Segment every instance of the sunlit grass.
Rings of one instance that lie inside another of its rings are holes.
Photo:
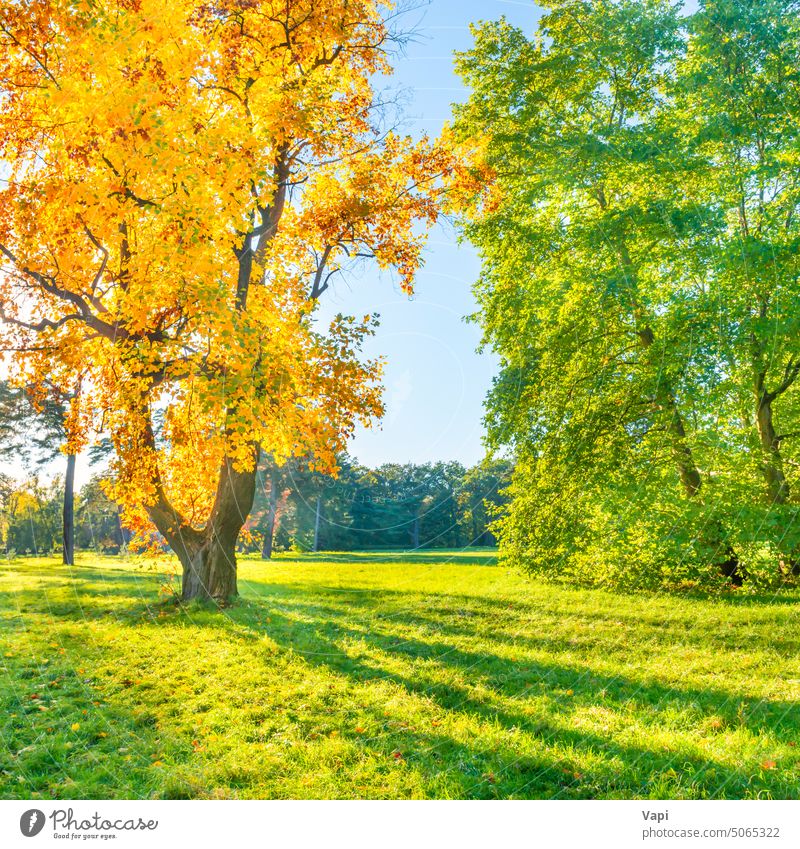
[[[46,558],[0,564],[0,698],[0,796],[5,798],[288,797],[362,798],[795,797],[800,783],[800,596],[703,598],[621,595],[538,584],[496,566],[492,554],[481,552],[327,555],[241,561],[241,602],[222,612],[174,603],[166,578],[172,567],[83,555],[72,570]]]

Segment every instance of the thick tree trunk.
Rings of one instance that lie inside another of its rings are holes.
[[[268,511],[266,524],[264,528],[261,555],[262,559],[270,559],[273,551],[274,537],[277,511],[278,497],[277,475],[273,472],[270,477],[270,487],[268,501]]]
[[[216,537],[205,533],[194,543],[187,546],[186,557],[181,559],[183,568],[182,591],[182,599],[186,601],[194,599],[212,600],[220,604],[228,602],[238,595],[236,554],[235,547],[236,537]]]
[[[257,446],[252,446],[251,468],[244,471],[236,471],[227,457],[221,466],[215,499],[208,522],[202,530],[191,526],[170,503],[157,474],[155,480],[157,500],[147,507],[148,515],[178,557],[183,567],[182,588],[182,599],[186,601],[197,599],[223,604],[232,600],[238,593],[236,574],[237,569],[235,548],[238,536],[252,508],[256,484],[256,472],[259,450]]]
[[[74,482],[76,459],[75,454],[68,454],[63,497],[63,535],[62,560],[64,565],[74,565]]]
[[[773,504],[784,504],[789,496],[789,486],[784,473],[779,440],[773,424],[772,396],[768,393],[762,391],[758,396],[757,417],[757,426],[763,455],[762,468],[767,487],[769,500]]]
[[[258,448],[253,446],[252,468],[246,471],[236,471],[227,457],[221,468],[216,496],[210,517],[204,529],[184,548],[182,592],[183,600],[201,599],[214,601],[220,604],[230,601],[238,594],[236,557],[235,548],[238,536],[252,508],[255,493],[258,456]]]

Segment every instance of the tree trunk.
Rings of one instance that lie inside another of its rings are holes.
[[[671,446],[684,492],[688,498],[692,498],[700,492],[702,482],[699,470],[696,465],[692,452],[687,440],[685,426],[677,402],[670,386],[666,386],[662,384],[658,390],[658,402],[668,409],[670,418],[668,428],[672,438]],[[651,328],[647,326],[636,332],[644,348],[649,348],[654,344],[655,338]]]
[[[238,595],[236,554],[235,547],[238,528],[234,537],[227,535],[220,537],[203,533],[199,540],[187,547],[186,557],[180,558],[183,566],[182,599],[186,601],[194,599],[211,600],[219,604],[225,604]]]
[[[683,420],[673,388],[659,376],[658,396],[657,401],[668,409],[670,418],[669,431],[672,436],[672,452],[675,459],[684,493],[690,500],[700,493],[702,483],[701,476],[688,441]],[[642,346],[648,350],[655,344],[655,334],[647,322],[637,297],[638,283],[638,276],[624,239],[618,244],[618,249],[621,265],[632,285],[633,307],[634,316],[639,327],[636,332]],[[607,204],[601,187],[597,198],[601,208],[605,209]]]
[[[182,586],[182,599],[186,601],[197,599],[223,604],[230,601],[238,594],[236,554],[235,548],[239,533],[245,522],[253,505],[259,449],[255,444],[252,448],[251,466],[245,471],[235,471],[229,458],[225,458],[221,467],[214,504],[207,525],[200,530],[191,526],[169,502],[157,472],[155,476],[156,502],[147,506],[148,515],[178,557],[183,567]]]
[[[763,455],[763,462],[762,466],[770,500],[774,504],[783,504],[787,501],[789,494],[789,486],[784,474],[782,458],[780,452],[780,443],[773,424],[772,396],[768,393],[762,392],[758,400],[757,417],[757,424]]]
[[[270,484],[267,519],[266,524],[264,528],[261,555],[261,559],[270,559],[272,554],[273,548],[277,509],[278,497],[277,475],[274,470],[270,476]]]
[[[223,458],[214,504],[207,524],[202,530],[194,529],[170,502],[163,485],[158,467],[156,446],[149,409],[145,409],[143,438],[153,455],[154,502],[146,506],[149,517],[177,555],[183,567],[182,598],[187,601],[192,599],[211,600],[219,604],[227,603],[238,594],[236,575],[236,540],[254,504],[260,445],[250,444],[250,455],[245,472],[233,469],[230,457]],[[261,268],[269,244],[277,230],[284,209],[292,160],[288,144],[279,148],[273,169],[276,189],[270,205],[259,207],[260,219],[257,237],[255,231],[245,234],[240,246],[234,250],[238,265],[235,303],[236,313],[244,313],[247,307],[248,292],[254,270]]]
[[[62,560],[64,565],[74,565],[74,482],[76,459],[75,454],[68,454],[63,497],[63,535]]]
[[[686,439],[686,433],[682,417],[679,411],[675,400],[671,393],[667,393],[667,402],[671,412],[670,431],[673,436],[672,450],[677,464],[680,478],[686,497],[693,498],[701,489],[701,477]]]
[[[318,496],[316,502],[315,524],[314,531],[313,551],[316,552],[319,550],[319,535],[321,511],[321,496]]]

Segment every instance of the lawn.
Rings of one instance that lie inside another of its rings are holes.
[[[241,602],[221,612],[176,604],[169,591],[170,564],[81,555],[74,569],[43,558],[14,560],[0,565],[0,729],[0,797],[5,798],[631,798],[796,798],[800,784],[800,597],[622,595],[542,584],[498,567],[491,552],[282,556],[268,563],[246,558],[240,562]]]

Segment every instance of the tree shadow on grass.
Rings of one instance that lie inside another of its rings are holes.
[[[797,705],[777,700],[756,701],[718,688],[676,687],[638,677],[622,665],[623,676],[606,674],[581,661],[558,661],[564,641],[534,634],[511,635],[508,624],[530,630],[532,616],[554,612],[545,604],[514,604],[509,612],[509,599],[351,588],[328,589],[312,584],[267,584],[249,581],[246,600],[222,613],[191,611],[178,613],[187,629],[220,629],[253,646],[267,635],[281,653],[300,654],[308,665],[355,687],[381,682],[411,697],[420,720],[415,727],[389,727],[381,711],[370,707],[374,726],[384,728],[378,736],[353,742],[390,764],[396,755],[420,776],[430,795],[550,798],[675,796],[739,797],[764,793],[789,799],[793,794],[788,777],[760,774],[757,765],[739,767],[701,753],[695,744],[682,747],[657,742],[657,736],[682,716],[699,723],[711,715],[720,723],[719,734],[738,729],[784,743],[793,740],[790,718]],[[82,580],[76,587],[65,580],[52,592],[38,587],[7,591],[23,606],[65,619],[85,620],[87,608],[102,612],[104,595],[128,601],[126,616],[116,619],[126,627],[161,629],[152,616],[158,577],[146,572],[139,576],[78,567],[70,573]],[[611,731],[607,734],[579,727],[579,713],[597,709],[624,723],[627,717],[652,730],[652,738]],[[483,639],[490,645],[512,649],[524,639],[529,647],[556,655],[555,659],[517,662],[509,656],[455,644],[460,638]],[[421,727],[433,714],[492,730],[484,735]],[[668,649],[673,632],[659,629],[654,637],[656,651]],[[612,628],[620,613],[584,612]],[[72,595],[84,602],[80,604],[59,598]],[[593,647],[600,660],[602,645]],[[411,627],[423,633],[409,636]]]
[[[622,720],[632,716],[656,737],[666,726],[660,712],[692,717],[697,723],[712,717],[722,733],[739,729],[783,743],[792,742],[796,731],[790,720],[796,704],[773,699],[755,700],[722,689],[677,687],[625,675],[609,675],[576,663],[516,661],[491,653],[410,637],[401,626],[420,624],[413,613],[408,623],[396,612],[381,618],[375,612],[386,604],[385,591],[336,591],[337,604],[318,601],[320,589],[270,586],[267,592],[230,611],[218,624],[236,631],[237,636],[259,641],[265,634],[283,650],[300,654],[307,663],[358,683],[385,681],[449,714],[470,716],[512,733],[521,732],[537,742],[542,756],[485,748],[479,739],[466,744],[451,740],[441,745],[465,747],[459,756],[464,763],[479,762],[483,773],[494,777],[467,784],[462,776],[457,779],[461,792],[470,796],[479,784],[488,795],[518,793],[521,780],[533,796],[574,795],[647,795],[655,780],[667,775],[673,784],[686,786],[688,795],[736,797],[761,791],[789,797],[792,792],[777,777],[759,778],[757,765],[739,769],[697,753],[697,745],[679,751],[654,742],[652,746],[619,742],[616,738],[570,727],[572,711],[599,708]],[[401,669],[384,667],[373,657],[377,652],[401,661]],[[424,746],[442,735],[429,735],[407,741],[407,746]],[[589,770],[579,764],[587,759],[600,764]],[[258,617],[269,613],[269,625],[258,621]],[[447,623],[441,623],[437,635],[447,631]],[[580,777],[564,781],[580,769]]]
[[[461,594],[410,592],[370,588],[328,587],[305,583],[267,584],[248,582],[248,599],[271,603],[302,602],[309,606],[308,614],[319,618],[340,617],[353,607],[369,613],[369,619],[417,628],[431,634],[458,637],[482,637],[512,649],[524,648],[559,653],[567,646],[563,637],[530,632],[534,618],[561,618],[565,610],[555,602],[528,603]],[[666,599],[673,607],[660,613],[630,607],[623,611],[618,606],[603,612],[577,605],[569,607],[569,616],[586,628],[568,647],[592,651],[621,652],[629,640],[645,640],[668,649],[673,644],[689,645],[723,651],[736,651],[745,643],[748,650],[766,650],[786,658],[800,656],[800,629],[778,637],[774,632],[754,633],[749,627],[745,636],[736,630],[717,631],[697,628],[697,610],[680,610],[681,600]],[[773,621],[769,611],[761,609],[760,620]],[[742,620],[737,624],[743,630],[753,623]]]
[[[723,691],[674,690],[624,677],[582,673],[580,669],[551,663],[525,663],[526,686],[519,690],[520,676],[512,667],[506,680],[495,668],[504,662],[496,656],[434,645],[385,632],[370,632],[328,619],[320,622],[313,638],[300,644],[290,635],[298,620],[272,610],[266,632],[283,650],[300,653],[308,664],[358,683],[387,682],[444,714],[465,716],[509,733],[505,745],[484,742],[479,734],[466,743],[450,736],[407,729],[392,738],[404,757],[407,751],[420,768],[431,768],[437,752],[443,764],[462,764],[451,777],[460,795],[472,797],[504,795],[537,798],[631,796],[647,796],[663,776],[685,795],[708,797],[737,797],[767,788],[769,783],[758,779],[753,770],[739,769],[693,752],[622,742],[612,737],[570,727],[570,712],[563,709],[563,689],[569,687],[571,708],[598,705],[610,712],[653,709],[654,733],[657,729],[659,706],[695,711],[704,709],[754,733],[763,733],[765,723],[777,738],[781,736],[780,722],[768,724],[791,711],[792,704],[772,702],[758,713],[743,717],[736,709],[738,703]],[[410,660],[414,669],[402,673],[376,664],[375,659],[343,650],[342,641],[356,640],[373,649]],[[525,710],[529,698],[544,693],[544,706],[540,703],[534,715]],[[520,733],[528,738],[527,752],[522,754],[514,743]],[[441,670],[462,673],[463,684],[454,682],[452,674],[436,677]],[[775,789],[773,794],[791,797],[790,789]],[[545,684],[544,692],[534,685]]]

